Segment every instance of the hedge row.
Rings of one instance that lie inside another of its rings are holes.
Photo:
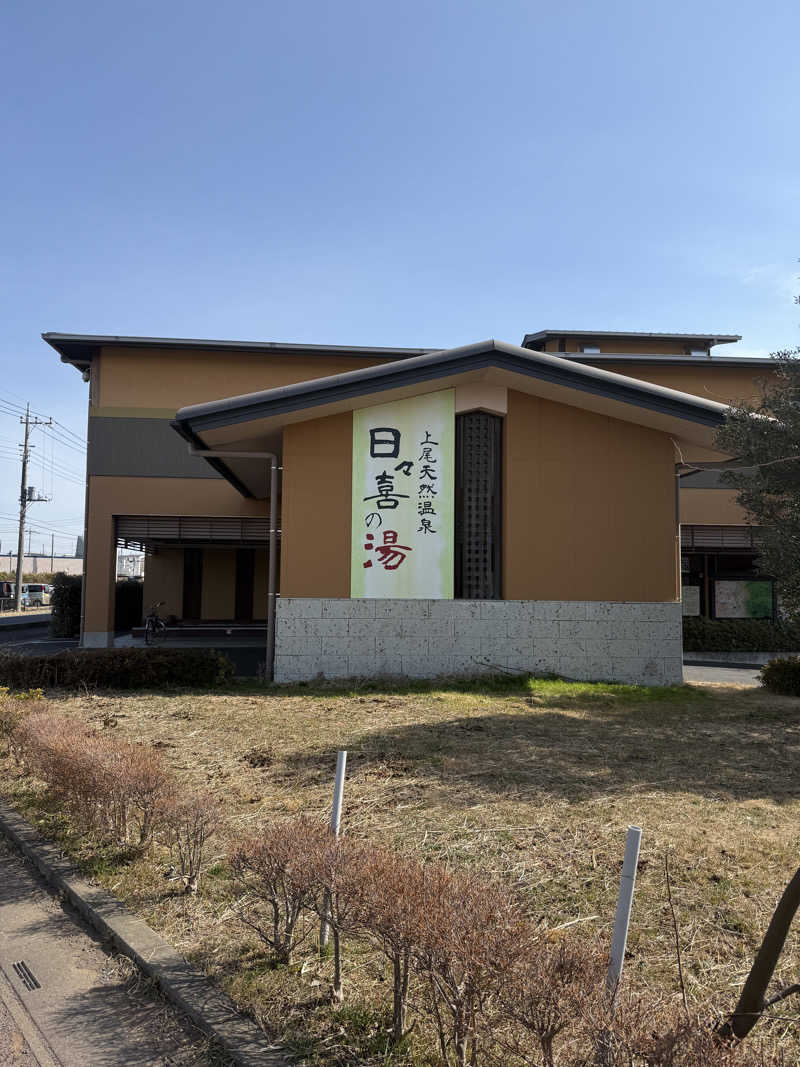
[[[53,578],[53,592],[51,598],[51,635],[58,637],[77,637],[80,631],[80,623],[82,588],[82,577],[60,573]],[[143,582],[124,578],[116,583],[115,592],[115,630],[129,630],[142,623],[143,613]]]
[[[769,620],[746,619],[712,620],[696,617],[683,617],[683,649],[687,652],[763,651],[767,652],[800,651],[800,625],[795,623],[774,623]]]
[[[51,596],[51,617],[50,632],[52,636],[68,638],[78,636],[80,628],[82,577],[63,573],[58,573],[53,580],[53,590]]]
[[[509,885],[433,861],[425,862],[364,840],[332,836],[323,822],[301,817],[273,823],[235,842],[227,860],[239,900],[230,911],[265,943],[276,965],[297,965],[295,954],[305,942],[310,955],[320,921],[330,929],[333,952],[332,1000],[340,1004],[346,997],[342,960],[350,947],[357,959],[366,943],[385,957],[383,972],[392,1001],[391,1027],[379,1046],[380,1062],[410,1062],[408,1039],[412,1032],[438,1044],[439,1057],[424,1055],[424,1062],[450,1067],[505,1067],[510,1064],[557,1067],[789,1067],[783,1055],[726,1043],[717,1031],[719,1019],[682,1011],[673,997],[617,991],[612,1010],[607,988],[608,948],[603,941],[562,929],[548,930],[539,912],[533,919]],[[401,1049],[401,1058],[393,1057],[390,1046]]]
[[[11,696],[0,688],[0,733],[7,741],[10,754],[32,774],[44,781],[61,808],[66,809],[77,825],[123,845],[144,849],[157,838],[168,846],[179,867],[185,892],[196,893],[206,844],[220,823],[219,805],[209,793],[184,790],[158,751],[147,745],[122,740],[93,729],[77,719],[51,711],[38,690]]]
[[[800,696],[800,659],[790,658],[776,658],[761,668],[761,680],[764,687],[773,692],[785,695]]]
[[[71,651],[45,655],[22,656],[11,653],[0,654],[0,684],[14,689],[55,688],[75,689],[84,687],[123,690],[146,688],[192,687],[209,688],[225,684],[234,677],[234,666],[228,657],[214,649],[176,649],[123,648]]]

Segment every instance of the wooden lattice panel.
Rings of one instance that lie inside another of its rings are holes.
[[[501,557],[501,513],[502,419],[496,415],[477,411],[460,414],[456,419],[456,475],[455,592],[457,597],[464,599],[499,599],[501,595],[500,561]]]

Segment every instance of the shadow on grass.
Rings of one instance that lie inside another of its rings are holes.
[[[79,689],[47,689],[46,696],[52,698],[91,694],[111,698],[158,696],[168,698],[182,696],[255,696],[279,698],[298,696],[311,698],[352,697],[373,693],[389,693],[398,696],[432,693],[470,693],[480,695],[526,695],[545,688],[550,696],[578,697],[595,700],[634,700],[646,703],[684,701],[699,690],[684,685],[664,686],[642,686],[600,681],[596,682],[574,682],[549,675],[535,677],[528,674],[507,672],[496,674],[430,679],[414,679],[403,677],[332,679],[317,678],[311,681],[288,684],[267,683],[256,679],[237,679],[220,686],[208,687],[165,686],[122,689],[91,687]]]
[[[531,680],[524,690],[510,691],[488,712],[480,704],[472,714],[375,728],[350,735],[344,726],[341,746],[349,748],[348,777],[409,779],[435,785],[439,797],[446,802],[448,792],[459,805],[485,803],[495,797],[548,796],[577,801],[608,795],[622,796],[653,789],[728,800],[767,799],[782,802],[798,798],[796,771],[800,742],[800,719],[795,702],[759,699],[758,691],[711,697],[702,690],[686,687],[659,688]],[[309,784],[329,783],[333,752],[304,749],[283,757],[286,768]],[[373,697],[378,721],[383,701],[391,706],[390,694]]]

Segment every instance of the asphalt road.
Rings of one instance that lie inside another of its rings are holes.
[[[705,683],[751,687],[760,685],[759,668],[740,668],[709,666],[683,665],[684,682]]]
[[[149,987],[128,960],[110,955],[86,926],[57,902],[31,868],[0,838],[0,1063],[5,1067],[196,1067],[210,1063],[205,1040],[167,1005],[150,994]]]
[[[11,651],[23,654],[41,654],[61,651],[65,649],[77,647],[77,639],[62,639],[49,637],[49,623],[17,629],[0,627],[0,651]]]

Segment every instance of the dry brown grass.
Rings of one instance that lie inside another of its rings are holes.
[[[325,813],[330,805],[336,748],[350,750],[343,822],[348,832],[428,857],[443,858],[505,876],[519,889],[544,927],[571,925],[607,937],[611,930],[626,825],[636,823],[645,828],[625,978],[630,987],[657,989],[666,1001],[679,998],[673,931],[666,901],[663,855],[668,850],[689,1003],[693,1008],[727,1010],[733,1005],[775,902],[799,862],[800,824],[797,754],[800,747],[800,701],[751,690],[717,687],[651,691],[621,686],[522,681],[508,688],[368,689],[360,691],[314,688],[268,693],[243,688],[226,694],[61,696],[51,706],[125,739],[154,744],[186,783],[211,790],[229,814],[228,834],[239,834],[279,815]],[[165,856],[130,857],[113,851],[93,851],[48,807],[40,789],[5,759],[0,764],[1,787],[11,800],[62,839],[87,868],[217,980],[273,1034],[292,1040],[304,1063],[383,1063],[384,1025],[392,980],[378,956],[359,949],[345,954],[345,978],[351,1002],[338,1012],[323,1004],[318,990],[330,980],[330,961],[308,957],[292,971],[269,969],[255,939],[235,919],[223,835],[198,898],[188,899],[164,876]],[[796,1021],[800,1010],[790,999],[756,1033],[800,1063]],[[787,984],[800,978],[800,938],[788,943],[776,977]],[[417,1040],[413,1063],[423,1063],[424,1042]]]

